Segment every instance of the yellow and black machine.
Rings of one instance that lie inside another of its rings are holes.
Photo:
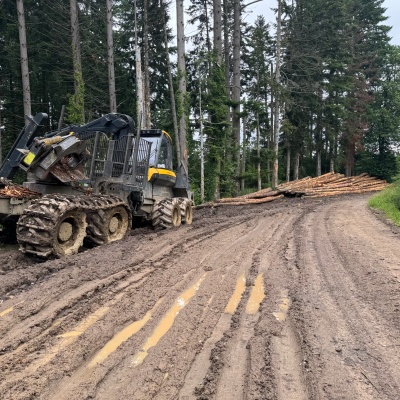
[[[177,170],[173,170],[173,150],[171,136],[161,129],[136,130],[132,118],[123,114],[109,114],[83,125],[71,125],[58,131],[40,133],[48,118],[44,112],[29,118],[29,122],[21,132],[2,165],[0,171],[0,185],[8,186],[19,168],[27,172],[27,181],[23,183],[24,195],[13,197],[0,194],[0,223],[9,229],[15,220],[17,239],[23,252],[43,257],[62,256],[77,253],[85,241],[98,245],[122,239],[138,220],[149,220],[153,226],[167,228],[192,223],[193,194],[190,190],[187,170],[183,162],[179,162]]]

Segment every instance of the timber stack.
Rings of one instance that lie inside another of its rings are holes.
[[[210,207],[216,207],[224,205],[235,205],[258,204],[270,202],[285,197],[324,197],[342,195],[358,194],[384,190],[389,185],[386,181],[371,177],[365,173],[352,177],[346,177],[342,174],[336,173],[329,173],[314,178],[308,177],[279,185],[274,191],[272,188],[266,188],[256,192],[241,196],[232,198],[226,198],[218,200],[198,206],[195,208]]]

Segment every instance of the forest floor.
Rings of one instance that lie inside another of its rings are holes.
[[[142,227],[120,242],[89,250],[67,258],[42,262],[25,257],[14,248],[3,249],[0,254],[0,399],[106,399],[170,399],[185,400],[196,399],[245,400],[264,399],[290,400],[325,399],[398,400],[400,391],[400,231],[367,208],[366,194],[325,199],[282,199],[266,204],[196,209],[193,225],[162,232]]]

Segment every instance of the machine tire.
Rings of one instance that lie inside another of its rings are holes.
[[[87,221],[88,223],[86,231],[87,234],[86,239],[91,245],[98,246],[107,243],[107,237],[105,234],[104,230],[106,215],[106,211],[101,209],[99,210],[92,211],[87,214]]]
[[[83,243],[83,240],[86,235],[86,214],[80,205],[79,198],[72,196],[50,195],[45,195],[39,199],[32,201],[31,205],[24,210],[17,223],[17,239],[20,246],[20,250],[24,253],[28,253],[47,258],[51,255],[59,257],[76,254]]]
[[[186,198],[182,198],[180,203],[181,217],[182,223],[189,225],[192,224],[193,220],[193,213],[192,202],[190,199]]]
[[[161,201],[155,204],[153,209],[152,218],[152,224],[155,228],[159,226],[164,228],[179,227],[181,224],[181,212],[180,203],[178,198],[169,198]]]
[[[79,249],[83,244],[83,240],[86,235],[86,216],[84,212],[80,210],[71,210],[60,216],[59,217],[55,227],[55,234],[53,240],[53,253],[58,257],[75,254],[77,254]]]
[[[108,242],[112,242],[123,239],[128,231],[130,227],[130,222],[129,213],[125,207],[121,205],[106,211],[105,222],[104,227]]]
[[[22,252],[46,258],[53,256],[60,257],[77,253],[85,238],[94,245],[99,245],[121,239],[131,226],[131,220],[132,216],[128,206],[121,198],[111,195],[73,196],[50,194],[33,201],[24,211],[17,222],[17,238]],[[110,236],[110,224],[112,224],[112,231]]]
[[[88,225],[86,231],[86,240],[92,245],[97,246],[122,239],[131,227],[132,221],[132,215],[126,204],[120,199],[114,196],[93,195],[88,198],[88,207],[90,210],[87,214],[87,219]],[[117,218],[122,224],[117,224],[115,232],[110,232],[110,223],[113,217],[113,214],[117,214]]]

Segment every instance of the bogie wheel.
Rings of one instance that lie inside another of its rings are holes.
[[[175,227],[179,227],[181,224],[181,214],[180,203],[178,198],[169,198],[161,201],[155,204],[152,215],[152,223],[154,227],[160,226],[166,228]]]
[[[182,223],[184,223],[188,225],[192,224],[193,220],[193,214],[192,201],[189,199],[184,199],[183,198],[180,204],[181,214]]]
[[[53,253],[59,257],[78,253],[79,248],[83,245],[83,240],[86,234],[86,216],[83,211],[75,210],[70,210],[60,216],[55,226],[53,241]]]
[[[180,207],[176,205],[175,204],[172,210],[172,227],[179,227],[181,224],[181,214]]]
[[[130,227],[130,221],[129,214],[127,210],[124,206],[118,206],[106,211],[105,224],[106,233],[108,242],[120,240],[125,236],[128,231]]]

